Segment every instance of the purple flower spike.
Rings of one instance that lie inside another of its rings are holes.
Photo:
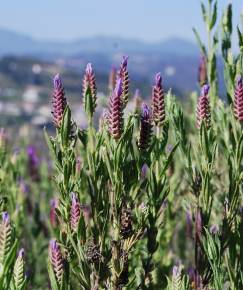
[[[59,74],[57,74],[54,78],[53,82],[54,86],[52,102],[53,108],[52,114],[53,116],[53,121],[56,127],[59,128],[60,128],[64,112],[65,108],[67,104],[65,96],[65,94],[62,82]]]
[[[90,90],[91,100],[92,101],[91,108],[91,114],[93,115],[94,112],[96,107],[97,95],[97,91],[95,74],[93,70],[92,65],[91,63],[88,63],[86,67],[86,68],[83,80],[83,95],[84,103],[85,103],[87,91]]]
[[[123,108],[127,105],[129,96],[129,82],[130,84],[129,76],[127,68],[128,60],[128,56],[123,56],[123,59],[121,63],[120,68],[118,72],[118,79],[121,79],[122,83],[122,102]]]
[[[156,126],[161,126],[165,120],[165,109],[164,92],[162,84],[162,80],[161,75],[160,73],[157,73],[155,79],[155,85],[153,86],[152,93],[152,106],[153,116],[153,120]]]
[[[81,213],[81,207],[78,198],[77,199],[77,194],[73,192],[72,195],[71,212],[70,225],[71,223],[71,228],[75,233],[78,230],[78,226]]]
[[[116,86],[110,98],[109,115],[109,131],[112,136],[116,140],[120,138],[123,131],[123,109],[121,97],[122,97],[122,80],[118,78],[116,85]]]
[[[54,272],[56,278],[58,283],[61,284],[64,271],[64,263],[62,255],[60,246],[58,245],[57,240],[53,239],[50,241],[49,252],[49,259]]]
[[[139,137],[138,142],[138,146],[140,150],[147,150],[150,144],[152,131],[152,116],[150,108],[146,105],[148,104],[143,103],[142,106],[141,110],[140,129]]]
[[[243,80],[241,76],[238,76],[234,94],[234,115],[237,121],[238,120],[239,122],[243,122]]]
[[[198,77],[198,81],[200,85],[200,87],[201,87],[206,84],[207,84],[208,81],[207,76],[207,61],[205,56],[201,56],[199,66]]]
[[[211,125],[211,114],[209,98],[209,89],[210,89],[209,85],[204,85],[202,88],[200,98],[199,96],[196,112],[196,116],[197,122],[196,124],[198,128],[200,128],[203,121],[204,121],[207,128],[209,128]]]

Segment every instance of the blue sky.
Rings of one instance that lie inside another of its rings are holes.
[[[73,39],[97,35],[108,35],[142,39],[148,41],[156,41],[176,36],[184,38],[189,40],[194,38],[191,28],[195,26],[201,34],[204,31],[200,11],[200,4],[199,0],[95,0],[2,0],[0,6],[0,28],[6,28],[24,33],[40,39],[60,40]],[[239,20],[240,13],[243,9],[243,0],[232,0],[234,7],[234,19],[235,25]],[[219,0],[219,11],[230,1],[228,0]]]

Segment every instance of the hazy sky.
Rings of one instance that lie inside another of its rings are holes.
[[[37,38],[46,39],[72,39],[89,36],[100,35],[109,35],[143,39],[147,41],[154,41],[176,36],[188,39],[194,38],[191,28],[194,26],[198,28],[200,33],[204,31],[200,11],[200,0],[94,0],[1,0],[0,9],[0,28],[7,28],[28,34]],[[243,0],[232,0],[234,8],[234,19],[235,25],[239,20],[239,15],[243,8]],[[229,2],[229,0],[218,0],[219,4],[219,12]]]

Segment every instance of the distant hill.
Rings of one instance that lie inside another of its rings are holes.
[[[0,56],[9,55],[16,55],[18,56],[27,55],[53,58],[63,56],[71,56],[81,54],[94,54],[98,53],[100,54],[109,55],[121,52],[128,54],[149,54],[153,53],[158,54],[175,54],[179,56],[186,55],[196,55],[198,52],[196,45],[192,42],[177,38],[174,38],[159,42],[151,43],[144,42],[139,40],[119,38],[120,37],[108,37],[100,36],[89,38],[85,38],[72,41],[67,41],[63,42],[57,41],[49,42],[51,41],[42,41],[29,37],[29,36],[5,29],[0,29],[0,39],[1,43],[0,50]]]
[[[129,63],[128,67],[133,91],[137,86],[143,91],[143,95],[148,97],[151,93],[151,86],[154,81],[154,77],[157,72],[161,72],[163,77],[163,81],[166,88],[172,88],[174,93],[180,96],[184,96],[193,90],[197,89],[197,77],[199,58],[199,48],[192,42],[178,38],[174,38],[155,43],[149,43],[138,40],[115,37],[108,37],[100,36],[89,38],[85,38],[73,41],[60,42],[56,41],[41,41],[19,33],[3,29],[0,29],[0,56],[3,60],[0,63],[0,87],[9,83],[15,83],[20,85],[20,80],[27,84],[32,82],[31,71],[31,67],[28,66],[29,60],[33,59],[33,62],[42,64],[46,62],[50,63],[51,76],[55,73],[65,71],[75,75],[76,82],[79,86],[80,79],[88,62],[92,62],[95,70],[99,77],[97,77],[103,91],[107,85],[107,80],[111,65],[119,66],[123,55],[129,55]],[[219,80],[221,91],[223,87],[223,76],[219,73]],[[10,82],[7,82],[6,76],[7,74]],[[47,76],[41,76],[46,78],[44,82],[48,80]],[[14,58],[12,59],[5,58],[9,56]],[[16,66],[22,70],[17,69],[13,70]],[[222,61],[218,64],[222,67]],[[74,84],[73,91],[77,87]]]

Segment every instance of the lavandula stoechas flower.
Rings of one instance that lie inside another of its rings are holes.
[[[71,207],[70,222],[71,227],[72,231],[77,232],[78,229],[79,221],[81,213],[81,208],[80,203],[77,197],[77,194],[73,192],[72,195]]]
[[[86,68],[83,80],[83,98],[86,112],[90,112],[92,116],[93,115],[95,111],[97,98],[97,93],[96,80],[94,72],[91,63],[88,63],[86,67]],[[87,94],[91,95],[90,96],[89,100],[87,100]]]
[[[3,212],[2,215],[2,220],[0,226],[0,263],[3,264],[6,258],[6,257],[10,250],[12,245],[12,228],[9,215],[7,212]]]
[[[204,85],[201,90],[201,93],[199,98],[198,101],[196,112],[196,117],[197,121],[196,124],[198,128],[200,128],[203,121],[204,121],[207,128],[209,128],[211,125],[211,112],[210,108],[209,91],[210,88],[209,85]]]
[[[25,283],[26,278],[25,273],[25,269],[24,264],[25,266],[24,255],[24,249],[22,248],[18,253],[18,254],[17,258],[15,262],[13,274],[14,280],[14,282],[16,289],[22,289],[22,288]]]
[[[120,68],[118,72],[118,79],[121,79],[122,81],[122,98],[121,96],[122,102],[123,107],[124,109],[128,102],[129,92],[129,76],[127,68],[128,60],[128,56],[123,56],[123,59],[121,63]]]
[[[140,150],[147,150],[150,144],[152,131],[152,117],[150,108],[146,105],[148,104],[143,103],[142,105],[141,112],[140,125],[140,129],[138,141],[138,146]]]
[[[64,261],[62,256],[61,249],[57,242],[57,240],[53,239],[50,241],[49,250],[49,260],[53,270],[58,283],[61,284],[62,282],[64,271]]]
[[[208,81],[207,76],[207,60],[205,56],[203,54],[200,59],[198,75],[198,80],[200,87],[201,87],[206,84],[207,84]]]
[[[243,78],[240,76],[238,76],[237,79],[237,81],[234,93],[234,115],[237,120],[241,122],[243,122]]]
[[[31,145],[27,148],[28,164],[28,168],[29,176],[31,177],[32,181],[38,182],[40,180],[39,167],[39,159],[37,155],[37,152],[35,147]]]
[[[155,85],[153,86],[152,93],[152,106],[153,116],[153,120],[156,126],[161,126],[165,120],[165,108],[164,91],[162,85],[162,81],[161,74],[159,73],[157,73],[155,79]]]
[[[123,131],[123,109],[121,97],[122,97],[122,80],[118,78],[116,85],[116,86],[110,98],[109,111],[109,131],[112,136],[115,140],[120,138]]]
[[[52,103],[53,109],[52,113],[53,117],[53,121],[56,127],[59,128],[61,127],[61,124],[65,109],[67,104],[65,96],[64,88],[59,74],[57,74],[54,78],[53,83],[54,87],[52,99]]]

